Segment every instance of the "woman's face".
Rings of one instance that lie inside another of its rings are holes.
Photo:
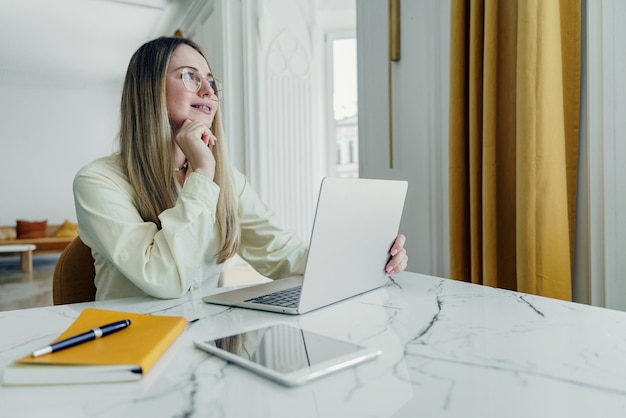
[[[208,64],[202,55],[189,45],[181,44],[176,49],[172,55],[168,66],[166,80],[166,103],[170,122],[178,129],[186,119],[202,122],[210,129],[219,104],[217,96],[208,82],[212,77]],[[189,91],[182,82],[183,70],[189,76],[190,72],[188,68],[200,76],[201,84],[197,92]]]

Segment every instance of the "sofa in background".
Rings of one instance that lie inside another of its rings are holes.
[[[63,224],[47,224],[47,221],[28,221],[18,220],[15,226],[0,226],[0,245],[10,245],[33,244],[37,246],[32,254],[55,253],[61,253],[69,243],[78,235],[76,224],[66,220]]]

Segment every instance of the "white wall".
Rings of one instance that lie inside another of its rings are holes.
[[[118,126],[118,117],[121,82],[51,77],[44,74],[14,74],[0,71],[0,217],[0,225],[15,225],[16,219],[38,220],[47,219],[49,223],[61,223],[66,219],[76,222],[72,188],[73,178],[78,169],[95,158],[111,153]]]
[[[409,180],[409,187],[400,230],[407,236],[406,248],[409,254],[409,271],[442,276],[449,276],[448,197],[447,167],[449,72],[449,2],[437,0],[416,0],[401,2],[401,60],[391,64],[393,121],[393,163],[390,159],[388,64],[387,2],[364,0],[357,0],[357,27],[359,86],[359,124],[360,176],[365,177]]]

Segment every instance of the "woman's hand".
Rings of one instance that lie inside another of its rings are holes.
[[[386,272],[391,275],[398,273],[405,270],[408,262],[408,257],[404,245],[406,238],[403,234],[399,234],[396,239],[390,251],[391,259],[385,267]]]
[[[216,145],[216,138],[208,127],[203,123],[196,121],[192,121],[188,119],[182,125],[175,136],[175,141],[194,171],[207,177],[213,180],[215,175],[215,159],[209,147]],[[179,164],[177,160],[177,166],[183,166],[184,160]]]

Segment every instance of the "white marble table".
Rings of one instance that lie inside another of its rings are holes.
[[[145,313],[181,315],[200,321],[193,322],[141,382],[49,387],[0,387],[0,417],[385,417],[626,417],[626,313],[608,310],[411,273],[401,273],[389,286],[299,317],[200,304],[191,297],[175,300],[133,299],[0,312],[0,368],[50,341],[69,325],[83,307],[89,306]],[[192,341],[225,332],[274,321],[292,322],[305,328],[383,349],[383,355],[376,360],[296,388],[286,388],[193,348]]]

